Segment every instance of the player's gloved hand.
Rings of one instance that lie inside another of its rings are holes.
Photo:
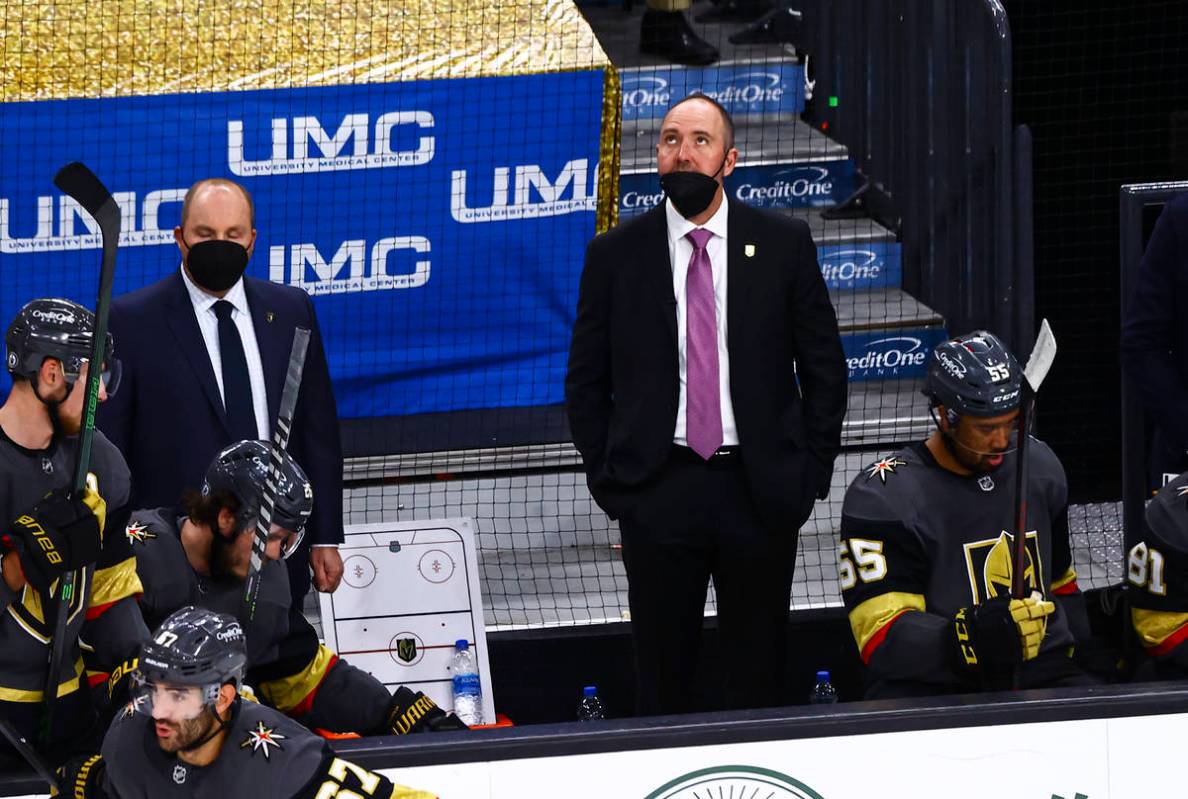
[[[139,659],[135,656],[125,661],[110,672],[107,682],[108,699],[110,707],[121,708],[128,703],[131,697],[132,677],[138,666]]]
[[[1047,617],[1055,611],[1055,603],[1043,599],[1039,592],[1034,592],[1029,598],[1019,599],[999,596],[977,605],[959,610],[954,618],[953,633],[958,663],[967,669],[1000,670],[1036,657],[1046,631]]]
[[[56,772],[62,793],[53,796],[60,795],[74,799],[110,799],[103,787],[106,764],[99,753],[88,756],[82,756],[71,759],[58,768]]]
[[[421,731],[442,731],[468,729],[467,725],[451,713],[446,713],[423,693],[401,686],[394,692],[385,717],[386,721],[381,733],[398,735]]]
[[[43,497],[33,508],[17,517],[9,526],[8,539],[18,551],[27,582],[42,592],[61,574],[97,560],[101,543],[99,519],[83,499],[71,499],[65,490],[54,490]]]

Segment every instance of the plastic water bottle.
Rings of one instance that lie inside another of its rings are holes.
[[[452,677],[454,711],[460,720],[469,726],[483,724],[481,688],[475,656],[465,639],[458,639],[455,644],[455,652],[451,659],[450,666]]]
[[[577,707],[577,719],[583,721],[600,720],[605,718],[605,707],[597,692],[597,687],[593,685],[583,687],[583,695]]]
[[[810,704],[833,704],[838,702],[838,697],[836,691],[831,682],[830,673],[827,669],[816,672],[816,683],[810,695],[809,700]]]

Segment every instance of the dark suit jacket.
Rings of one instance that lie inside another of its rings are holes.
[[[730,363],[730,390],[744,466],[757,509],[768,526],[793,533],[810,514],[814,497],[826,497],[846,406],[847,373],[835,315],[817,263],[815,248],[806,224],[730,202],[727,233],[727,335]],[[653,477],[669,457],[679,400],[678,329],[663,205],[594,239],[587,248],[566,381],[566,400],[572,436],[583,458],[592,495],[613,518],[630,506],[634,489]]]
[[[1165,437],[1168,447],[1181,453],[1188,448],[1188,352],[1188,195],[1182,195],[1169,202],[1161,214],[1148,244],[1124,317],[1121,342],[1122,366],[1131,386]]]
[[[98,426],[124,454],[132,474],[133,508],[177,507],[184,488],[200,489],[207,466],[220,449],[231,442],[216,379],[183,278],[178,270],[163,280],[113,300],[109,324],[124,372],[118,392],[98,409]],[[263,366],[270,420],[276,419],[295,328],[300,325],[312,329],[288,451],[306,472],[314,489],[315,500],[305,539],[309,543],[342,543],[342,455],[335,403],[320,332],[309,295],[298,289],[244,276],[244,285]]]

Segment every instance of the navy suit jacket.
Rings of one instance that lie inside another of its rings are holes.
[[[1181,455],[1188,447],[1188,299],[1188,193],[1168,202],[1158,220],[1147,247],[1124,315],[1121,340],[1122,366],[1131,386],[1162,433],[1166,449]]]
[[[118,391],[99,408],[97,425],[123,453],[132,472],[132,508],[176,507],[185,488],[201,489],[205,469],[221,448],[231,443],[223,403],[192,304],[179,270],[162,280],[113,300],[109,324],[124,373]],[[262,361],[270,419],[276,419],[295,328],[302,325],[312,330],[288,451],[307,473],[314,490],[314,505],[303,545],[342,543],[342,454],[335,402],[315,311],[308,295],[299,289],[245,276],[244,286]],[[308,587],[308,568],[296,570],[305,574]]]

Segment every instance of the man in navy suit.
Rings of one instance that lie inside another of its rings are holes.
[[[311,566],[317,590],[334,591],[344,571],[337,547],[342,541],[342,456],[335,401],[316,316],[308,294],[300,290],[243,275],[256,240],[253,199],[244,187],[218,178],[199,181],[187,191],[175,237],[182,256],[182,268],[158,282],[115,299],[110,310],[110,326],[124,370],[120,392],[100,408],[98,425],[125,456],[132,474],[132,507],[176,506],[185,489],[200,488],[206,466],[223,447],[239,439],[271,439],[296,326],[312,330],[288,451],[308,474],[317,499],[302,547],[288,562],[295,607],[309,589]]]

